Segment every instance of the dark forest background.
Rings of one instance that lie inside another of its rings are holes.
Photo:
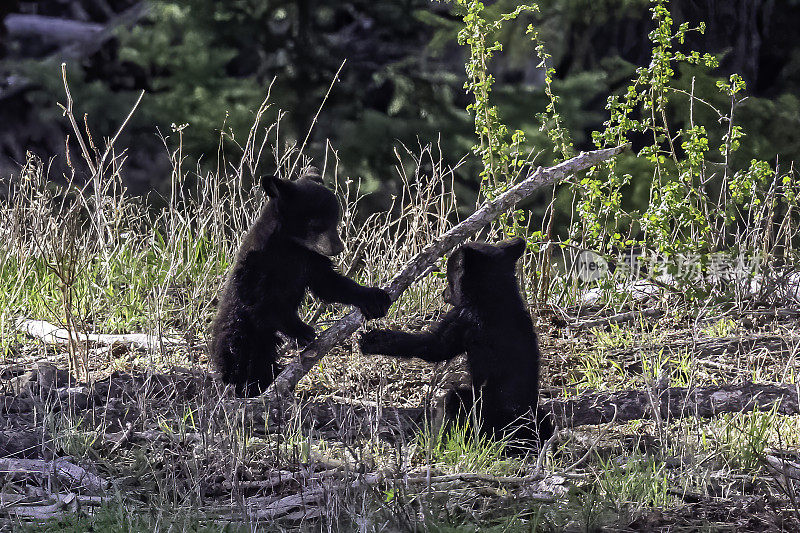
[[[65,101],[60,65],[65,60],[77,116],[85,118],[99,146],[101,137],[112,135],[143,89],[147,93],[118,145],[128,149],[123,175],[131,192],[164,191],[170,178],[169,150],[177,147],[177,130],[182,131],[183,153],[193,168],[215,167],[220,149],[233,155],[246,137],[256,112],[271,85],[269,119],[284,111],[280,142],[302,141],[338,69],[345,63],[314,128],[305,153],[319,162],[324,158],[328,141],[339,155],[339,177],[362,178],[377,207],[395,187],[395,147],[403,143],[413,151],[420,145],[439,141],[446,161],[455,165],[475,144],[473,120],[466,110],[471,98],[464,90],[466,51],[455,42],[461,16],[447,3],[413,0],[288,1],[274,0],[147,0],[49,0],[38,2],[4,0],[0,6],[0,170],[5,195],[29,152],[50,163],[52,180],[70,171],[63,156],[70,127],[57,104]],[[578,150],[593,148],[590,133],[603,125],[607,96],[624,91],[636,68],[651,60],[648,33],[653,28],[647,0],[541,0],[539,15],[524,14],[498,37],[505,47],[490,68],[497,81],[492,96],[508,126],[525,131],[540,165],[553,160],[553,149],[537,118],[548,102],[543,89],[544,73],[525,28],[532,22],[539,31],[557,73],[553,91],[561,97],[560,112]],[[735,157],[743,167],[752,157],[775,162],[785,170],[800,153],[800,0],[673,0],[669,7],[676,22],[707,23],[706,34],[691,33],[685,47],[718,55],[719,69],[679,72],[687,91],[694,75],[697,94],[720,100],[711,102],[726,110],[725,95],[713,89],[715,81],[737,72],[746,80],[748,99],[737,115],[748,137]],[[457,170],[459,201],[472,205],[478,185],[479,162],[473,157]],[[511,11],[518,2],[486,2],[489,14]],[[259,172],[274,172],[272,157]]]

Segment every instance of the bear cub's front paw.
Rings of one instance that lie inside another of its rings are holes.
[[[389,330],[375,329],[363,333],[359,340],[359,345],[361,352],[366,354],[371,353],[382,353],[384,349],[390,342],[393,335],[393,332]]]
[[[313,327],[303,323],[303,327],[299,327],[292,336],[295,340],[299,348],[303,348],[310,344],[316,337],[316,333]]]
[[[385,316],[392,303],[391,298],[387,292],[382,289],[375,287],[370,287],[365,289],[363,300],[358,306],[365,318],[370,319],[379,318]]]

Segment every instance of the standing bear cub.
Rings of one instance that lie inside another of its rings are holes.
[[[355,305],[368,319],[385,316],[391,303],[389,295],[380,288],[364,287],[336,272],[329,257],[341,253],[344,247],[337,231],[340,214],[339,204],[334,193],[323,185],[317,170],[312,167],[294,182],[272,177],[263,178],[261,186],[270,199],[244,237],[219,299],[218,311],[212,326],[211,359],[223,382],[234,385],[237,395],[253,396],[265,391],[281,370],[277,362],[278,331],[304,345],[315,339],[315,330],[298,317],[297,311],[307,288],[324,301]]]
[[[445,400],[445,417],[451,417],[459,411],[469,411],[475,406],[482,422],[481,431],[494,439],[535,413],[539,433],[529,425],[519,426],[514,432],[515,438],[546,440],[553,432],[552,423],[538,409],[540,355],[537,338],[530,315],[520,294],[515,275],[515,264],[525,250],[525,240],[516,238],[493,245],[482,243],[467,243],[453,253],[447,263],[448,286],[445,298],[454,308],[426,332],[415,334],[385,330],[369,330],[359,339],[362,352],[408,358],[415,357],[431,362],[445,361],[465,352],[472,378],[472,387],[451,390]],[[481,399],[476,407],[473,392]]]

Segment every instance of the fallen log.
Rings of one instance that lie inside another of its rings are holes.
[[[427,485],[429,490],[436,490],[436,485],[458,483],[468,483],[474,485],[527,485],[545,478],[541,475],[528,477],[495,476],[472,472],[435,476],[396,476],[382,472],[362,474],[354,472],[340,471],[326,475],[314,476],[306,480],[312,483],[297,493],[282,497],[271,502],[265,502],[263,497],[259,496],[245,499],[250,515],[259,519],[270,520],[288,519],[295,520],[315,518],[321,515],[327,501],[334,497],[338,491],[374,487],[393,488],[399,486],[407,487],[417,485]],[[543,503],[554,503],[557,499],[556,494],[547,492],[527,492],[524,496],[525,500]]]
[[[262,520],[274,520],[285,517],[293,512],[300,512],[300,516],[304,519],[318,518],[321,514],[321,508],[329,489],[321,487],[308,488],[302,492],[283,497],[271,503],[264,505],[260,499],[256,499],[256,504],[251,507],[253,517]]]
[[[741,383],[707,387],[675,387],[652,391],[636,390],[591,393],[564,400],[543,400],[541,404],[544,409],[553,413],[557,424],[561,427],[573,427],[613,422],[620,423],[636,420],[654,418],[655,408],[661,420],[666,421],[689,417],[712,418],[723,413],[743,413],[753,411],[769,411],[776,407],[776,412],[783,415],[800,415],[800,404],[798,400],[800,386],[791,384],[767,384]]]
[[[48,42],[60,45],[85,44],[93,43],[97,35],[106,28],[101,24],[40,15],[11,13],[5,18],[4,23],[9,37],[14,38],[37,37]]]
[[[22,319],[17,322],[17,326],[22,332],[47,344],[67,344],[70,340],[70,335],[77,343],[86,343],[105,346],[131,346],[149,350],[154,350],[165,344],[183,344],[180,339],[169,337],[160,337],[143,333],[121,334],[89,334],[77,332],[70,333],[67,329],[61,328],[46,321]]]
[[[78,512],[80,508],[80,502],[74,493],[69,493],[62,496],[60,495],[56,496],[53,503],[40,505],[20,504],[10,507],[9,513],[17,518],[39,520],[48,520],[57,518]]]
[[[634,420],[654,418],[655,407],[661,420],[666,422],[688,417],[711,418],[724,413],[767,412],[775,408],[777,413],[783,415],[800,415],[799,385],[741,383],[707,387],[678,387],[650,390],[629,390],[610,392],[594,392],[567,399],[542,399],[541,406],[547,412],[552,412],[559,427],[568,428],[607,423],[622,423]],[[296,416],[307,426],[334,437],[367,436],[375,432],[390,439],[413,434],[424,424],[424,408],[401,408],[390,406],[372,406],[366,402],[362,404],[346,404],[329,401],[318,401],[299,404],[291,402],[279,403],[265,402],[261,399],[230,399],[223,400],[222,407],[226,412],[237,412],[236,416],[257,431],[278,431]],[[179,437],[162,435],[160,431],[130,432],[123,431],[105,436],[115,448],[140,440],[173,439],[178,438],[188,444],[201,440],[199,436],[190,433]],[[0,416],[21,415],[35,411],[37,405],[35,401],[12,395],[0,395]],[[74,387],[61,389],[64,404],[78,403],[77,399],[66,398],[77,393]],[[91,397],[92,406],[101,408],[104,395]],[[20,440],[25,432],[15,431],[13,439]]]
[[[88,57],[97,51],[110,40],[115,37],[118,28],[133,26],[150,11],[148,3],[143,1],[132,6],[103,24],[30,14],[9,14],[0,23],[4,25],[9,37],[15,38],[37,37],[60,47],[52,56],[62,60]]]
[[[25,474],[48,475],[52,473],[73,485],[83,487],[93,491],[102,491],[109,486],[109,482],[99,476],[88,471],[81,467],[70,462],[64,458],[58,458],[52,461],[33,459],[0,458],[0,472],[12,474]]]
[[[436,239],[410,261],[384,288],[394,301],[420,276],[443,255],[464,241],[522,200],[541,188],[556,183],[577,172],[589,168],[609,159],[623,151],[628,145],[582,153],[575,157],[550,168],[540,167],[520,183],[512,187],[494,199],[485,203],[469,217]],[[325,330],[284,369],[266,393],[268,398],[275,399],[291,395],[298,382],[330,349],[356,331],[364,319],[360,311],[354,310]]]
[[[800,464],[796,462],[783,458],[780,458],[773,455],[768,455],[764,457],[764,459],[771,470],[780,475],[784,476],[787,480],[800,481]]]
[[[652,390],[632,390],[585,393],[573,398],[563,399],[543,399],[541,405],[545,412],[552,412],[557,425],[563,429],[614,422],[619,423],[654,418],[654,408],[658,410],[658,417],[665,422],[691,417],[712,418],[724,413],[768,412],[774,408],[781,415],[800,415],[800,385],[741,383],[707,387],[676,387]],[[313,402],[302,407],[301,412],[318,429],[331,431],[368,434],[375,426],[383,436],[406,435],[420,428],[424,420],[424,408],[398,408],[387,406],[376,409],[365,406],[345,405],[328,402]],[[253,404],[247,406],[247,418],[253,421],[256,428],[263,423],[264,404]],[[273,420],[280,418],[272,413]]]
[[[653,391],[637,390],[586,393],[570,399],[546,399],[541,402],[542,409],[552,412],[559,427],[567,428],[615,422],[622,423],[637,420],[654,418],[654,408],[658,410],[659,419],[666,422],[690,417],[713,418],[724,413],[768,412],[774,409],[781,415],[800,415],[800,385],[788,384],[770,384],[740,383],[708,387],[671,387]],[[375,411],[363,407],[336,405],[327,402],[305,406],[308,412],[313,414],[317,427],[323,427],[327,424],[338,426],[345,418],[345,412],[353,411],[362,416]],[[417,426],[423,421],[423,409],[404,409],[382,407],[378,421],[381,428],[405,429]]]

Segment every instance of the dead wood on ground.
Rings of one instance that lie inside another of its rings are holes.
[[[634,420],[658,418],[664,422],[690,417],[711,418],[724,413],[765,412],[775,409],[781,415],[800,415],[800,385],[765,383],[740,383],[706,387],[676,387],[660,389],[586,393],[570,399],[544,399],[541,407],[553,413],[558,426],[568,428],[607,423],[623,423]],[[261,398],[256,399],[220,398],[214,383],[205,380],[191,387],[194,395],[206,390],[208,399],[225,412],[236,413],[236,418],[244,421],[256,432],[279,431],[288,424],[299,421],[306,427],[313,428],[326,436],[345,440],[375,433],[390,440],[409,438],[424,425],[424,408],[403,408],[381,405],[339,403],[331,400],[307,402],[268,402]],[[51,408],[79,406],[83,409],[107,409],[109,396],[101,384],[94,387],[65,387],[53,389],[46,397],[58,399]],[[42,394],[0,395],[0,415],[20,417],[41,407]],[[129,429],[105,435],[115,449],[137,441],[176,438],[158,431],[133,431]],[[152,394],[158,394],[157,386],[170,387],[168,380],[154,380],[150,386]],[[201,440],[201,436],[188,433],[179,438],[185,441]]]
[[[560,427],[572,427],[613,422],[620,423],[642,419],[651,419],[656,411],[662,421],[666,421],[690,417],[711,418],[723,413],[734,413],[756,411],[768,411],[777,405],[777,413],[785,415],[800,415],[798,400],[799,385],[739,383],[708,387],[676,387],[653,390],[634,390],[590,393],[565,400],[545,400],[541,403],[545,409],[553,412]]]
[[[158,336],[141,333],[121,334],[87,334],[73,331],[72,338],[77,343],[94,345],[135,347],[147,350],[155,350],[166,344],[174,345],[183,343],[180,339],[169,337]],[[26,334],[47,344],[67,344],[70,340],[70,332],[65,328],[61,328],[46,321],[24,319],[17,322],[17,327]]]

